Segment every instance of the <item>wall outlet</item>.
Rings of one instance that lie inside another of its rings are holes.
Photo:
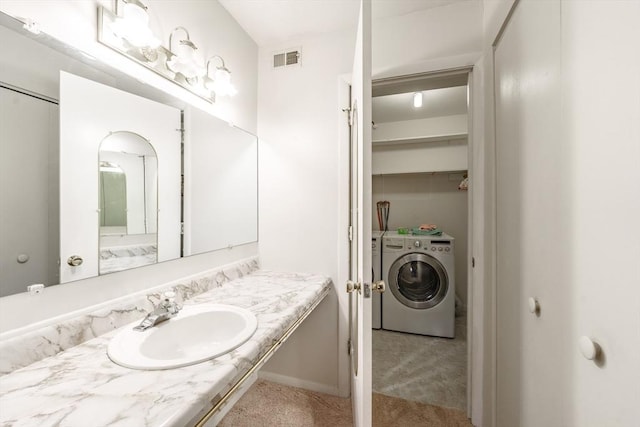
[[[39,294],[42,292],[43,292],[45,285],[43,284],[35,284],[27,286],[27,291],[32,295]]]

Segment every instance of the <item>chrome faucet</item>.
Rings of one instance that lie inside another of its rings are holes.
[[[163,294],[164,298],[158,307],[146,316],[139,325],[133,328],[136,331],[143,331],[159,324],[175,316],[179,312],[182,307],[177,304],[174,299],[176,293],[172,291],[168,291]]]

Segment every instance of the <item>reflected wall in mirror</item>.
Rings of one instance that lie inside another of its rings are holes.
[[[121,131],[112,133],[103,140],[99,149],[99,210],[100,250],[99,275],[152,264],[157,262],[157,209],[158,191],[157,180],[158,176],[157,155],[152,145],[144,137],[128,131]]]
[[[258,241],[258,142],[257,137],[195,108],[190,108],[185,111],[185,122],[187,129],[185,149],[185,216],[184,255],[192,255],[228,247]]]

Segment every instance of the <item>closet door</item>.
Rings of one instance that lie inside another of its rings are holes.
[[[501,427],[571,426],[566,417],[570,409],[572,367],[568,364],[569,355],[576,349],[571,331],[574,309],[570,303],[571,283],[571,175],[572,161],[569,148],[561,133],[561,83],[560,0],[518,2],[495,49],[495,70],[497,217],[497,424]],[[539,303],[539,311],[530,313],[529,304]]]
[[[567,83],[563,93],[565,137],[575,148],[572,164],[574,193],[573,225],[575,247],[573,261],[575,292],[571,306],[576,312],[575,333],[571,340],[571,363],[574,374],[573,400],[578,404],[571,425],[583,427],[623,427],[640,426],[640,26],[640,1],[562,2],[563,73]],[[577,346],[581,336],[587,337],[600,346],[601,354],[594,360],[585,359]]]
[[[50,285],[59,283],[58,264],[59,253],[58,162],[58,104],[0,86],[0,296],[26,292],[28,285],[39,283]]]

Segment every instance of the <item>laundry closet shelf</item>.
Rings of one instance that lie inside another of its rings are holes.
[[[390,139],[372,140],[372,144],[375,147],[410,144],[419,144],[439,142],[464,140],[468,137],[468,133],[461,133],[457,134],[437,135],[411,137],[394,139]]]

